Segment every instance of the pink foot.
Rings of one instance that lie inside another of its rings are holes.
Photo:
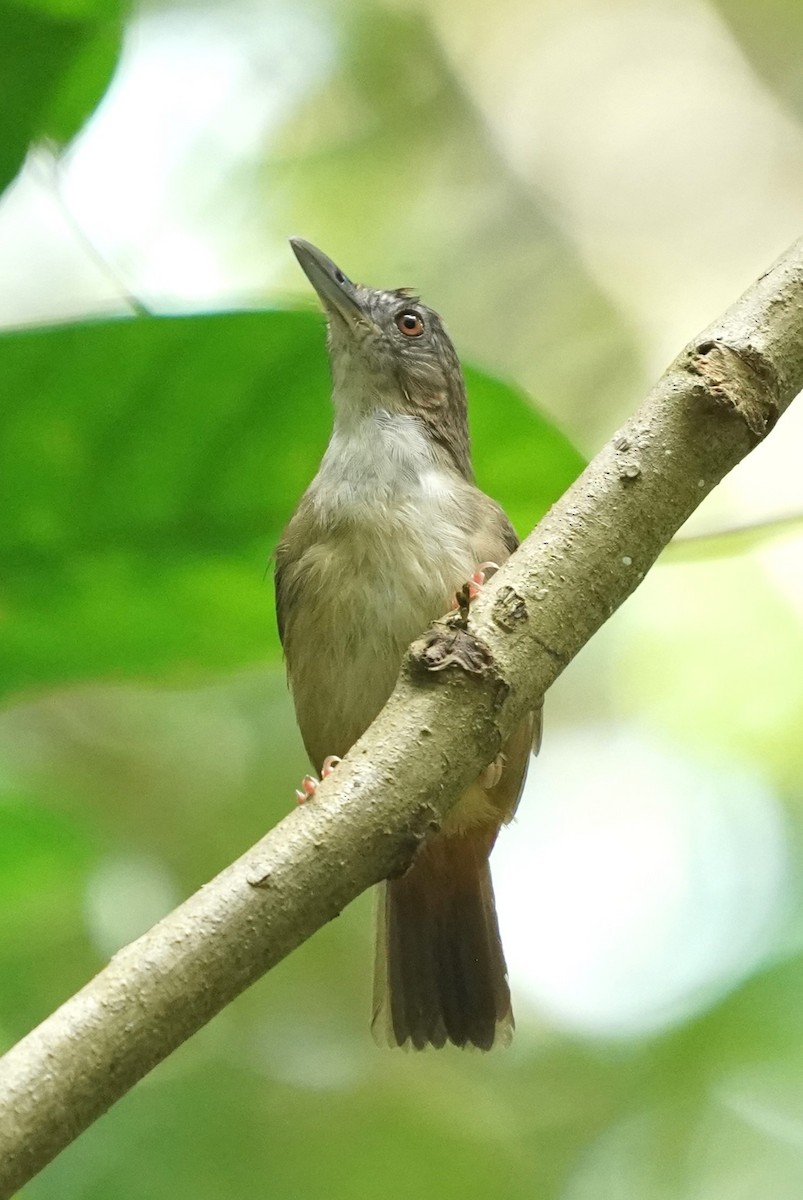
[[[320,782],[315,776],[307,775],[302,779],[301,789],[295,789],[296,801],[300,804],[306,802],[314,793]],[[333,773],[334,769],[342,761],[338,756],[328,756],[324,761],[321,772],[321,781]]]
[[[474,600],[478,595],[488,576],[500,568],[498,564],[489,561],[480,564],[473,573],[465,586],[467,588],[469,601]],[[451,609],[457,609],[460,605],[459,595],[452,600]]]

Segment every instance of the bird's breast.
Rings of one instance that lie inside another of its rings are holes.
[[[454,595],[476,566],[463,512],[452,478],[426,458],[417,471],[410,462],[398,463],[399,471],[373,471],[377,463],[356,463],[356,470],[318,475],[311,492],[317,535],[296,564],[298,601],[285,640],[288,669],[302,733],[310,755],[318,765],[327,754],[343,754],[372,721],[392,691],[406,647],[435,619],[446,612]]]

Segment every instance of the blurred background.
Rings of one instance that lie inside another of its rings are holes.
[[[352,277],[380,286],[414,285],[446,319],[469,373],[478,479],[508,507],[522,535],[626,416],[670,359],[803,232],[803,7],[795,0],[458,0],[243,0],[125,5],[119,0],[5,0],[0,10],[0,512],[0,1047],[11,1045],[135,937],[286,815],[305,762],[283,677],[265,563],[326,442],[329,418],[323,326],[285,239],[299,233],[325,248]],[[198,1034],[22,1191],[28,1199],[251,1197],[498,1197],[502,1200],[798,1200],[803,1191],[803,541],[802,412],[792,409],[777,430],[705,503],[644,583],[548,694],[545,742],[514,825],[502,835],[493,864],[519,1028],[513,1047],[501,1055],[380,1053],[369,1038],[372,898],[365,896]]]

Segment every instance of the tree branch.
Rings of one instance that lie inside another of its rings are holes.
[[[438,823],[460,792],[496,754],[505,739],[587,641],[637,586],[673,533],[728,471],[763,438],[803,385],[803,240],[791,248],[724,316],[681,353],[630,421],[617,433],[472,604],[468,619],[448,616],[411,647],[395,691],[381,715],[308,804],[293,812],[253,848],[132,945],[118,953],[102,972],[0,1060],[0,1197],[8,1197],[178,1045],[366,888],[408,865],[417,845]]]

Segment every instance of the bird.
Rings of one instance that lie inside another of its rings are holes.
[[[285,529],[274,555],[277,622],[299,729],[314,771],[325,778],[373,721],[393,691],[407,647],[450,608],[468,581],[473,596],[489,571],[509,557],[519,540],[502,507],[475,485],[471,460],[465,383],[458,356],[440,317],[410,289],[378,290],[352,282],[332,260],[307,240],[291,237],[292,250],[324,308],[332,383],[333,428],[318,470]],[[419,1050],[451,1044],[485,1050],[511,1042],[514,1020],[488,860],[501,826],[512,818],[519,801],[533,747],[540,739],[540,713],[531,713],[515,730],[496,759],[460,797],[435,833],[423,843],[406,873],[379,885],[372,1032],[379,1044]],[[298,799],[314,796],[317,777],[306,776]]]

